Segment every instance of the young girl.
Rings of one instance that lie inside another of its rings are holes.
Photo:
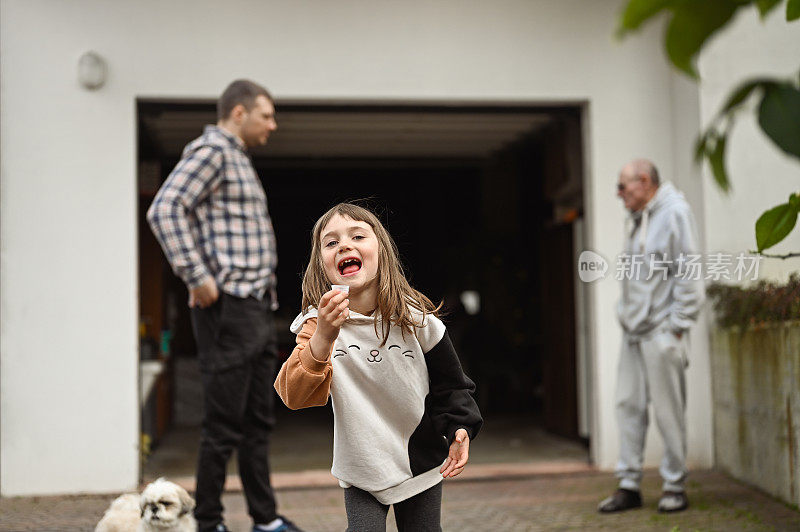
[[[297,334],[297,345],[279,373],[274,386],[285,404],[292,409],[325,405],[330,394],[334,415],[334,446],[332,472],[344,489],[349,531],[368,532],[385,530],[388,505],[393,505],[399,531],[440,530],[441,479],[458,475],[467,463],[470,440],[476,436],[483,422],[473,396],[475,385],[464,374],[446,330],[430,300],[409,285],[403,273],[395,243],[375,215],[360,206],[344,203],[334,206],[317,221],[312,232],[311,257],[304,276],[302,308],[307,310],[296,318],[290,329]]]

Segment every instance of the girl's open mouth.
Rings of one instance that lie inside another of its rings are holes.
[[[353,257],[342,259],[338,264],[337,267],[341,275],[346,276],[354,274],[358,272],[361,268],[362,264],[360,260]]]

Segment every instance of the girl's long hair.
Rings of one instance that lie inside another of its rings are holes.
[[[378,289],[377,302],[380,315],[382,341],[381,346],[386,344],[392,324],[401,327],[402,333],[408,332],[413,334],[415,327],[421,326],[427,314],[438,316],[441,305],[436,306],[423,294],[410,286],[405,277],[399,258],[397,246],[378,218],[368,209],[352,203],[340,203],[333,207],[317,220],[311,233],[311,253],[309,263],[304,274],[302,285],[302,308],[304,312],[311,307],[316,307],[321,297],[330,290],[330,282],[325,274],[321,250],[321,233],[332,217],[338,214],[353,220],[367,223],[375,234],[379,243],[379,254],[377,274]],[[420,322],[415,321],[411,309],[419,311],[422,315]],[[375,320],[375,330],[378,335],[377,323],[379,320]]]

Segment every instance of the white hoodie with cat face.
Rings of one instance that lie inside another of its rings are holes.
[[[474,384],[464,374],[444,325],[437,317],[427,315],[423,323],[421,314],[415,314],[415,321],[421,324],[412,335],[392,325],[387,341],[382,345],[380,321],[376,332],[376,318],[352,312],[343,326],[330,354],[311,354],[308,341],[316,327],[317,310],[313,309],[294,320],[290,330],[298,335],[298,345],[282,368],[276,383],[277,392],[291,409],[324,404],[330,394],[334,415],[334,452],[332,472],[343,487],[355,486],[369,492],[384,504],[394,504],[424,491],[442,480],[439,469],[445,460],[457,429],[464,428],[472,440],[480,429],[482,420],[473,396]]]

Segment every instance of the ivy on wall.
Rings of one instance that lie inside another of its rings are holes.
[[[762,325],[768,323],[781,322],[793,320],[800,320],[800,274],[794,272],[786,284],[763,281],[749,287],[744,287],[720,284],[712,284],[707,289],[707,293],[713,305],[718,323],[721,327],[738,326],[744,328]]]

